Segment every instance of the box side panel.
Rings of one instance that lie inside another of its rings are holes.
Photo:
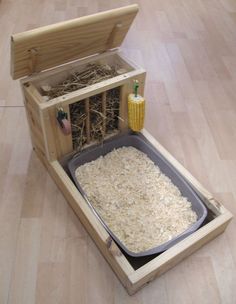
[[[46,154],[47,154],[45,145],[45,141],[40,117],[40,110],[38,106],[38,104],[25,88],[26,87],[22,86],[23,97],[25,106],[26,114],[30,131],[32,145],[35,150],[41,155],[41,158],[46,159]]]

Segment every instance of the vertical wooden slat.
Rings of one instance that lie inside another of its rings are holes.
[[[103,120],[103,134],[105,137],[106,131],[106,94],[107,92],[106,91],[102,93],[102,114],[104,115]]]
[[[87,144],[91,143],[90,142],[90,115],[89,98],[86,98],[85,100],[85,104],[86,120],[86,130]]]
[[[120,98],[119,115],[120,119],[119,120],[119,125],[118,127],[121,132],[127,128],[128,114],[128,105],[127,107],[128,101],[128,94],[130,93],[130,89],[128,84],[126,84],[121,87],[120,88]]]

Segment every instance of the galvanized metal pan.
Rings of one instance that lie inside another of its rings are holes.
[[[124,251],[129,255],[135,257],[139,257],[146,256],[163,252],[189,235],[197,230],[201,226],[207,215],[207,209],[199,196],[183,177],[145,138],[141,133],[132,133],[115,137],[102,144],[93,147],[74,156],[68,163],[68,167],[75,184],[94,213],[111,236]],[[103,156],[110,152],[114,149],[126,146],[125,147],[131,146],[145,153],[160,169],[164,174],[170,178],[173,183],[177,186],[183,196],[187,198],[192,203],[192,209],[197,213],[197,221],[192,226],[182,233],[169,241],[164,243],[149,250],[137,253],[129,251],[126,247],[116,236],[105,223],[95,209],[85,193],[75,175],[75,172],[78,167],[86,163],[94,160],[101,156]]]

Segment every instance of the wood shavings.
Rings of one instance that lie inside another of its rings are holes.
[[[197,221],[197,215],[191,208],[191,204],[186,198],[182,196],[178,188],[160,170],[144,153],[132,147],[123,147],[110,152],[105,156],[81,166],[76,170],[76,177],[94,207],[99,214],[110,229],[130,251],[137,253],[148,250],[160,245],[182,233]]]

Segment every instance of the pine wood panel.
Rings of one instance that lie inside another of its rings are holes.
[[[80,18],[57,24],[48,26],[22,33],[16,34],[11,37],[11,45],[12,67],[11,72],[14,79],[47,69],[71,61],[111,49],[120,46],[126,35],[138,10],[138,5],[129,6]]]

